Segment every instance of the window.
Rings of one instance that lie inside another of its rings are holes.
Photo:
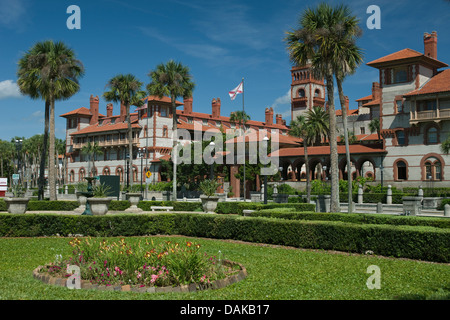
[[[439,142],[439,132],[437,127],[433,126],[432,126],[427,129],[426,130],[425,139],[424,144],[428,145],[429,144],[438,144]]]
[[[160,115],[161,117],[165,117],[169,116],[167,114],[167,107],[163,106],[161,107],[160,108]]]
[[[402,113],[403,111],[403,101],[401,100],[397,100],[395,101],[396,105],[396,112],[398,113]]]
[[[193,118],[192,117],[188,117],[187,120],[188,123],[191,124],[193,123]]]
[[[207,126],[208,125],[208,121],[205,119],[203,119],[202,122],[204,126]]]
[[[365,127],[360,127],[360,134],[365,134]]]
[[[168,137],[168,127],[166,126],[163,127],[163,132],[162,136],[164,137]]]
[[[407,68],[405,67],[400,67],[393,69],[393,76],[394,74],[393,82],[395,83],[406,82],[407,80]]]
[[[314,97],[320,97],[320,91],[321,90],[317,89],[315,91]]]
[[[403,161],[399,161],[396,163],[397,171],[397,179],[400,180],[407,180],[407,167],[405,162]]]
[[[440,160],[434,157],[430,157],[425,160],[424,166],[425,168],[425,177],[422,177],[426,180],[434,181],[438,180],[442,180],[442,164]]]
[[[397,145],[405,145],[406,143],[406,141],[404,131],[397,131],[396,134],[397,141]]]
[[[305,97],[305,90],[303,89],[299,89],[298,92],[298,97],[301,98]]]

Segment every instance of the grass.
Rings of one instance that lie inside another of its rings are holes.
[[[200,242],[205,251],[213,255],[221,251],[226,259],[242,263],[247,268],[248,276],[245,280],[222,289],[191,293],[156,293],[112,292],[92,290],[71,290],[42,283],[32,277],[32,270],[38,266],[52,261],[56,254],[69,254],[71,249],[68,243],[72,238],[49,237],[47,238],[0,238],[0,300],[190,300],[369,300],[414,299],[450,299],[450,265],[401,259],[395,259],[373,256],[298,249],[220,240],[185,238]],[[370,265],[379,266],[381,273],[381,289],[367,289],[366,282],[371,275],[365,272]],[[165,241],[179,237],[153,237],[154,241]],[[127,242],[139,241],[140,237],[129,237]]]

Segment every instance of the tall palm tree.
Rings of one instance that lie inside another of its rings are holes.
[[[50,200],[56,200],[56,176],[55,153],[55,101],[68,99],[80,90],[78,79],[84,75],[84,68],[81,62],[76,59],[74,51],[66,46],[63,42],[54,42],[49,40],[42,42],[38,42],[28,51],[23,56],[19,61],[18,66],[18,85],[22,94],[30,96],[33,99],[41,99],[45,101],[45,122],[43,155],[41,159],[41,163],[39,185],[39,199],[43,198],[44,175],[46,146],[47,134],[49,137],[49,174]]]
[[[172,118],[173,122],[172,127],[172,133],[173,147],[172,151],[173,173],[173,193],[172,197],[175,202],[177,198],[177,142],[178,138],[177,131],[177,116],[176,111],[177,105],[175,100],[179,97],[191,97],[195,86],[194,82],[192,82],[192,76],[188,67],[181,64],[181,63],[171,60],[164,64],[157,65],[155,70],[149,72],[149,76],[151,81],[147,86],[147,90],[150,95],[155,95],[161,98],[164,96],[170,97],[172,109]]]
[[[82,147],[81,152],[81,153],[86,154],[88,155],[89,161],[89,162],[92,161],[92,169],[88,168],[88,175],[91,171],[92,172],[92,176],[94,176],[96,171],[95,166],[96,155],[104,154],[102,149],[99,145],[97,141],[92,143],[89,141],[86,145]]]
[[[311,128],[311,124],[307,120],[307,116],[299,115],[295,120],[291,121],[289,134],[293,136],[301,138],[303,140],[304,154],[305,161],[306,179],[307,203],[310,203],[311,193],[310,175],[309,168],[308,151],[308,147],[311,142],[314,138],[314,134]]]
[[[337,140],[336,118],[334,100],[334,77],[337,71],[341,70],[338,67],[342,61],[343,54],[339,51],[337,45],[342,37],[336,37],[345,31],[345,22],[348,15],[348,9],[344,6],[338,6],[334,8],[325,3],[321,3],[315,9],[311,8],[306,9],[301,15],[299,22],[299,29],[288,32],[285,39],[289,53],[291,61],[298,65],[304,65],[311,64],[312,72],[315,76],[325,78],[327,93],[327,107],[329,114],[330,128],[329,135],[331,167],[331,206],[330,210],[334,212],[340,212],[339,203],[339,186]]]
[[[239,111],[235,111],[230,114],[230,122],[232,122],[238,125],[240,129],[242,124],[243,125],[245,131],[245,125],[250,119],[250,117],[245,111],[241,110],[237,110]]]
[[[146,94],[145,91],[141,90],[143,83],[137,79],[133,74],[119,74],[110,79],[106,85],[109,91],[104,92],[103,97],[108,102],[122,103],[126,109],[126,121],[128,125],[127,127],[128,141],[129,167],[133,169],[133,141],[132,128],[130,114],[130,107],[133,105],[138,107],[143,105],[143,100]],[[128,176],[129,178],[129,172],[127,172]],[[127,181],[130,181],[128,177]]]

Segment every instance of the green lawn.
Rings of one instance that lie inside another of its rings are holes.
[[[450,265],[380,257],[307,250],[204,239],[196,239],[209,254],[217,254],[220,249],[225,258],[241,263],[247,268],[248,276],[245,280],[222,289],[191,293],[161,293],[105,292],[94,290],[73,290],[44,284],[32,277],[32,270],[38,266],[52,261],[56,254],[68,254],[72,248],[67,244],[71,238],[49,238],[0,238],[0,299],[19,300],[38,300],[42,299],[57,300],[77,300],[81,299],[108,300],[118,299],[129,300],[151,299],[178,300],[204,299],[211,300],[305,300],[313,299],[320,300],[346,299],[351,300],[422,299],[450,299]],[[381,273],[381,289],[367,289],[366,282],[371,275],[365,272],[370,265],[379,266]],[[154,241],[161,241],[169,239],[169,237],[153,237]],[[126,241],[137,241],[142,238],[135,237]]]

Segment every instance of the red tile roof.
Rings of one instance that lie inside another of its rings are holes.
[[[86,107],[83,107],[76,109],[66,113],[62,115],[59,116],[61,117],[65,117],[73,115],[85,115],[92,116],[92,114],[89,109],[85,108]]]
[[[448,66],[448,65],[440,61],[427,56],[415,50],[407,48],[401,50],[372,61],[366,64],[373,67],[377,67],[397,61],[409,59],[420,59],[432,64],[438,67],[444,67]]]
[[[299,145],[303,140],[299,138],[292,136],[288,134],[284,135],[279,133],[277,133],[278,139],[278,143],[281,144]],[[246,142],[254,142],[258,141],[261,142],[265,136],[263,132],[259,133],[259,131],[253,131],[251,132],[246,134],[245,139]],[[244,138],[243,136],[239,136],[232,139],[226,141],[226,143],[242,143]],[[267,130],[267,135],[270,139],[272,135],[271,130]]]
[[[434,76],[429,80],[420,88],[412,91],[403,96],[410,96],[428,94],[436,93],[441,92],[450,92],[450,69],[446,69]]]
[[[120,130],[127,130],[128,128],[128,123],[126,122],[118,122],[120,123],[111,124],[111,123],[99,125],[98,124],[91,125],[73,133],[70,135],[80,135],[85,134],[98,133],[107,131]],[[141,128],[141,126],[137,124],[133,123],[131,128]]]
[[[304,147],[299,147],[297,148],[285,148],[277,150],[271,154],[271,156],[286,157],[297,157],[304,156]],[[385,153],[386,151],[380,148],[375,148],[364,145],[355,144],[349,146],[350,152],[352,154],[379,153]],[[327,146],[320,146],[308,147],[308,156],[329,155],[330,153],[330,147],[326,145]],[[338,145],[338,154],[345,155],[345,145]]]
[[[372,93],[371,95],[361,98],[360,98],[354,101],[358,101],[357,102],[359,101],[372,100],[373,96],[372,98]]]
[[[376,99],[367,103],[366,103],[361,106],[366,107],[371,106],[380,105],[381,101],[381,99],[379,98],[377,99]]]
[[[358,114],[359,110],[357,109],[352,109],[348,110],[347,116],[348,115],[353,115]],[[338,116],[342,116],[342,110],[340,109],[338,110],[336,110],[336,115]]]
[[[148,95],[147,98],[149,102],[154,101],[160,102],[171,103],[171,98],[167,97],[168,96],[164,96],[161,98],[157,97],[159,96],[152,95]],[[182,105],[184,103],[177,101],[175,102],[177,106]]]

